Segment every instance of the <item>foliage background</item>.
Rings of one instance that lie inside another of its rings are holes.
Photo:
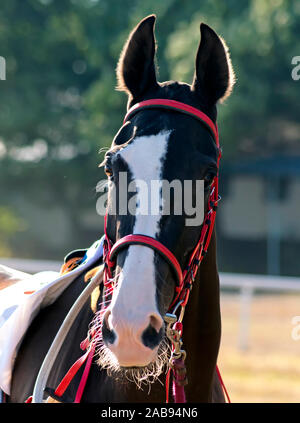
[[[291,58],[300,54],[300,2],[285,0],[247,0],[240,2],[233,0],[189,0],[39,0],[3,0],[0,9],[0,55],[5,57],[7,65],[6,81],[0,81],[0,256],[9,256],[60,259],[70,250],[88,246],[103,233],[103,219],[96,214],[96,183],[105,176],[97,166],[103,157],[98,150],[108,146],[120,125],[125,111],[126,96],[115,91],[115,67],[123,44],[132,28],[147,14],[157,13],[156,35],[158,47],[159,80],[177,79],[190,82],[194,71],[194,60],[199,40],[199,24],[203,21],[213,27],[226,41],[229,46],[237,78],[234,94],[219,109],[219,125],[221,129],[225,163],[242,158],[263,157],[270,155],[296,155],[300,153],[299,136],[299,84],[291,78]]]

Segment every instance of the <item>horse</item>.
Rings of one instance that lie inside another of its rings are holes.
[[[128,236],[141,237],[141,242],[123,244],[116,255],[114,266],[108,269],[105,259],[107,284],[99,284],[81,309],[60,350],[47,382],[47,391],[52,401],[73,402],[80,379],[80,371],[74,378],[62,396],[57,399],[54,390],[73,363],[83,354],[79,344],[91,333],[101,327],[89,373],[81,399],[81,403],[142,402],[165,402],[165,383],[160,379],[167,372],[171,348],[167,334],[168,324],[165,317],[174,301],[180,270],[186,267],[202,233],[203,221],[196,225],[186,225],[186,211],[175,213],[175,202],[171,199],[170,214],[162,214],[162,208],[154,215],[141,213],[139,191],[128,200],[135,203],[135,213],[112,212],[117,192],[122,190],[120,174],[127,174],[127,183],[142,180],[148,183],[154,180],[203,181],[205,213],[209,208],[211,188],[218,175],[219,148],[209,128],[189,113],[178,111],[171,107],[142,107],[128,117],[116,135],[101,164],[108,178],[108,199],[105,232],[111,247]],[[144,102],[174,102],[199,111],[216,126],[217,102],[223,102],[230,94],[234,84],[234,73],[226,44],[208,24],[200,23],[201,37],[196,55],[195,72],[192,84],[175,81],[157,82],[155,56],[156,49],[155,30],[156,15],[150,15],[139,22],[130,34],[122,50],[117,67],[117,89],[128,94],[127,111]],[[183,320],[182,342],[186,352],[185,366],[188,382],[185,387],[186,402],[226,402],[216,368],[221,335],[220,292],[216,253],[216,235],[214,227],[211,232],[209,245],[189,290],[189,297]],[[97,274],[97,268],[103,264],[101,260],[73,281],[54,303],[41,310],[29,327],[19,347],[13,369],[10,395],[6,401],[13,403],[24,402],[32,394],[37,376],[45,356],[68,311],[86,286],[89,272]],[[151,249],[144,241],[153,240]],[[197,193],[193,187],[192,194],[194,200]],[[162,197],[162,190],[158,190],[158,196]]]

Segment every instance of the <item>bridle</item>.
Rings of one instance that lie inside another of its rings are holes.
[[[216,213],[220,198],[218,192],[218,174],[213,178],[208,199],[208,207],[203,222],[199,239],[196,246],[190,256],[187,267],[183,270],[174,254],[165,246],[160,242],[152,237],[141,234],[130,234],[123,237],[114,244],[109,238],[107,232],[107,213],[106,213],[104,225],[105,238],[104,245],[104,284],[111,297],[114,287],[113,276],[113,272],[116,266],[116,259],[119,252],[130,245],[141,245],[152,249],[160,255],[170,266],[174,272],[177,281],[174,298],[164,319],[167,324],[166,334],[172,344],[172,354],[169,362],[170,368],[167,378],[167,401],[168,403],[169,381],[170,371],[173,367],[174,376],[175,400],[177,395],[178,402],[185,402],[183,387],[187,382],[184,361],[186,353],[182,348],[182,338],[183,326],[182,322],[185,310],[193,284],[195,280],[198,269],[204,257],[207,252],[213,231]],[[135,115],[143,110],[157,108],[170,110],[186,114],[195,118],[209,130],[214,139],[218,151],[217,164],[218,169],[221,156],[221,152],[217,125],[204,113],[198,109],[178,101],[165,99],[152,99],[140,102],[131,107],[124,118],[123,125],[127,122]],[[175,313],[180,310],[178,318]]]
[[[117,255],[123,249],[131,245],[141,245],[151,248],[163,257],[173,270],[177,281],[174,298],[164,318],[167,325],[166,334],[172,345],[172,349],[166,383],[166,402],[169,402],[169,384],[171,369],[173,373],[173,389],[174,401],[180,403],[186,402],[184,388],[187,383],[185,363],[186,352],[182,348],[183,319],[186,305],[199,267],[208,249],[212,235],[218,203],[220,199],[218,192],[218,173],[214,178],[210,187],[207,210],[203,222],[198,242],[190,256],[187,267],[183,270],[174,254],[158,240],[142,234],[130,234],[123,237],[113,244],[107,233],[107,212],[105,217],[104,228],[103,259],[104,263],[103,276],[103,281],[105,288],[104,296],[109,298],[105,302],[105,309],[114,289],[113,273],[115,269]],[[161,108],[184,113],[197,119],[209,130],[213,137],[218,150],[217,165],[218,170],[221,153],[217,125],[204,113],[196,108],[175,100],[159,99],[141,101],[129,109],[124,119],[123,125],[139,111],[151,108]],[[71,309],[53,343],[45,359],[36,382],[34,396],[41,398],[46,381],[57,354],[68,331],[65,326],[70,326],[90,294],[96,282],[92,280]],[[95,341],[99,334],[93,330],[88,332],[88,336],[81,344],[81,348],[87,352],[75,362],[64,377],[54,392],[54,397],[61,398],[77,372],[86,363],[76,394],[74,402],[80,402],[91,367],[95,351]],[[229,403],[230,399],[217,365],[216,372]],[[44,367],[49,367],[48,371],[44,371]],[[31,397],[25,402],[32,402]],[[179,317],[175,314],[180,310]]]

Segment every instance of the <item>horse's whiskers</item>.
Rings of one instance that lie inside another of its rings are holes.
[[[148,385],[150,391],[151,384],[158,380],[159,376],[167,369],[167,364],[169,359],[170,349],[169,344],[165,338],[161,344],[155,361],[144,367],[137,367],[129,368],[121,367],[113,353],[103,344],[102,336],[99,336],[96,344],[96,353],[98,356],[97,364],[102,368],[107,370],[108,375],[123,383],[127,380],[127,381],[135,384],[139,390]]]
[[[95,315],[90,327],[91,341],[95,345],[96,356],[98,356],[97,363],[101,368],[106,369],[109,376],[113,377],[119,381],[125,382],[125,380],[135,384],[139,390],[146,386],[150,389],[151,384],[158,380],[159,376],[167,369],[167,365],[170,355],[171,349],[168,340],[165,338],[160,344],[156,359],[155,361],[144,367],[125,368],[120,366],[117,359],[110,349],[104,344],[102,336],[102,323],[104,314],[106,310],[104,306]]]

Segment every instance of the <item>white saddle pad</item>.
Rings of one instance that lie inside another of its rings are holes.
[[[0,291],[0,389],[10,396],[11,375],[17,351],[22,339],[35,316],[42,308],[52,304],[78,275],[102,257],[103,253],[103,243],[104,237],[94,243],[87,251],[82,262],[78,267],[64,275],[61,275],[57,272],[40,272],[26,279],[8,287]]]

